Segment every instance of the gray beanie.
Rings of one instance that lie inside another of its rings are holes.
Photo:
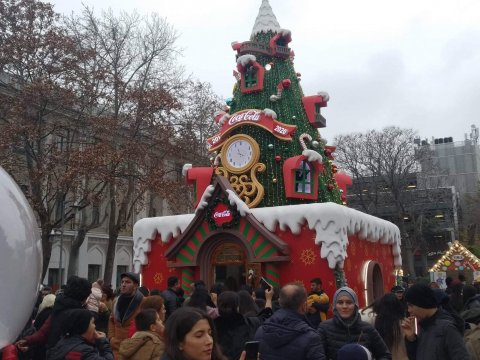
[[[357,307],[359,307],[358,298],[356,294],[351,288],[345,286],[340,288],[335,292],[333,299],[333,305],[335,306],[339,297],[342,296],[346,295],[350,297],[353,301]]]

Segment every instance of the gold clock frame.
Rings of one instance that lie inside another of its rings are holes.
[[[247,171],[257,163],[260,157],[260,149],[258,144],[255,139],[248,135],[242,134],[238,134],[229,138],[224,144],[222,148],[221,155],[221,161],[222,165],[225,169],[231,173],[235,174],[239,174],[243,173]],[[248,164],[242,167],[238,168],[231,166],[227,160],[227,150],[231,144],[239,140],[241,140],[249,142],[252,148],[252,157]]]

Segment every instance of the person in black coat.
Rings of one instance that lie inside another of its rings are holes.
[[[67,285],[64,292],[57,295],[55,301],[52,312],[40,329],[33,334],[25,337],[16,343],[19,348],[23,348],[33,345],[46,344],[47,350],[54,346],[65,332],[65,326],[70,324],[69,316],[70,310],[77,309],[83,309],[86,300],[90,294],[91,290],[91,283],[87,279],[76,276],[71,276],[67,281]]]
[[[407,350],[408,358],[412,360],[448,360],[452,359],[459,360],[467,360],[471,358],[466,349],[463,336],[458,329],[454,321],[451,317],[445,317],[442,310],[438,308],[438,303],[433,290],[427,286],[422,284],[414,284],[407,290],[405,295],[408,306],[408,310],[411,316],[402,323],[402,328],[405,334],[405,341]],[[414,317],[416,318],[418,326],[418,334],[415,333],[415,328]]]
[[[47,356],[47,360],[62,360],[67,359],[90,360],[114,360],[113,354],[105,333],[96,331],[95,326],[94,317],[90,310],[80,309],[70,311],[70,322],[67,328],[66,336],[59,341],[53,348],[49,349]]]
[[[356,343],[361,345],[368,349],[376,360],[383,360],[392,359],[392,356],[382,338],[374,327],[370,324],[361,320],[358,310],[358,299],[356,294],[350,287],[341,287],[335,293],[333,298],[334,316],[333,318],[320,323],[318,329],[326,358],[330,360],[336,360],[338,351],[343,345],[351,343]]]
[[[267,299],[265,308],[257,315],[252,316],[242,315],[239,311],[239,296],[237,292],[227,291],[223,292],[218,299],[219,318],[214,319],[214,323],[218,336],[218,341],[223,353],[230,360],[238,360],[244,348],[245,342],[253,340],[258,327],[262,325],[264,321],[272,315],[272,302],[273,290],[264,290]]]
[[[262,360],[274,359],[293,360],[301,359],[310,360],[324,360],[326,359],[320,337],[316,331],[310,327],[305,318],[307,294],[303,286],[292,283],[285,286],[281,289],[279,299],[280,309],[275,312],[256,332],[255,339],[260,342],[259,354]]]

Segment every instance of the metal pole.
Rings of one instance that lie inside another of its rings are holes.
[[[60,286],[63,285],[63,269],[62,254],[63,250],[64,230],[64,223],[65,217],[64,218],[65,205],[64,207],[66,201],[62,200],[61,211],[62,209],[61,218],[61,227],[60,242],[60,246],[59,267],[59,274]]]

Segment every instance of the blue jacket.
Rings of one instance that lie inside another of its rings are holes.
[[[255,336],[255,340],[260,341],[260,359],[271,360],[275,359],[290,360],[298,360],[302,359],[311,360],[326,360],[320,337],[317,332],[308,325],[304,316],[295,311],[286,309],[279,309],[258,329]]]

